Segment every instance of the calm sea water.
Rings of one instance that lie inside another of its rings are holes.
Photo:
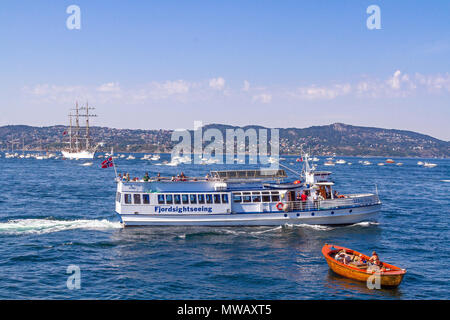
[[[0,299],[367,299],[450,299],[449,252],[449,228],[450,160],[431,160],[439,165],[433,169],[417,166],[417,159],[394,159],[404,163],[402,167],[393,165],[377,166],[383,159],[367,159],[374,163],[370,166],[359,165],[358,158],[343,158],[354,164],[320,168],[332,169],[337,188],[341,193],[374,191],[376,183],[383,203],[382,212],[378,223],[360,223],[352,226],[334,227],[296,225],[273,227],[180,227],[122,228],[114,211],[115,185],[113,181],[114,170],[99,168],[101,160],[96,159],[92,167],[84,167],[80,161],[17,159],[7,159],[1,157],[0,165]],[[384,290],[369,290],[364,284],[343,278],[330,272],[320,249],[326,241],[368,253],[376,249],[382,260],[409,270],[398,289]],[[250,166],[182,165],[171,167],[142,161],[138,160],[118,160],[120,172],[130,172],[132,176],[142,176],[146,170],[151,174],[173,175],[183,171],[188,175],[203,175],[210,169],[242,169]],[[69,290],[66,285],[68,265],[80,266],[81,274],[81,289]],[[286,157],[285,164],[295,168],[295,157]],[[167,154],[161,160],[169,159]]]

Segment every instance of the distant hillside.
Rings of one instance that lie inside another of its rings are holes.
[[[393,157],[397,156],[420,157],[450,157],[450,142],[441,140],[415,132],[401,130],[354,126],[338,123],[322,126],[314,126],[307,128],[279,128],[280,142],[280,153],[285,154],[298,154],[301,147],[308,149],[315,155],[330,155],[334,154],[345,156],[374,156]],[[91,127],[91,134],[96,142],[104,142],[104,146],[101,151],[110,150],[113,146],[117,152],[170,152],[173,146],[171,139],[172,130],[145,130],[117,129],[102,127]],[[59,150],[63,145],[63,133],[66,129],[66,126],[37,127],[19,125],[0,127],[0,149],[10,150],[12,143],[15,150],[22,149],[22,141],[24,137],[25,150],[38,150],[42,144],[42,149]],[[208,124],[204,129],[213,128],[220,130],[225,135],[226,129],[241,128],[245,130],[252,128],[257,130],[265,127],[257,126],[248,126],[240,127],[218,124]]]

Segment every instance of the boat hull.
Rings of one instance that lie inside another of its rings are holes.
[[[337,274],[347,278],[353,279],[358,281],[367,282],[368,279],[374,275],[374,273],[369,271],[370,272],[358,268],[346,265],[337,261],[332,257],[330,255],[330,246],[339,249],[345,249],[348,251],[352,251],[355,255],[360,253],[343,247],[327,245],[325,245],[322,250],[322,252],[328,264],[330,269]],[[380,285],[383,287],[397,287],[402,281],[406,270],[384,263],[385,266],[393,269],[393,271],[383,272],[377,274],[380,278]],[[368,256],[363,255],[367,260]]]
[[[84,150],[79,152],[75,152],[61,151],[61,152],[64,158],[69,159],[93,159],[95,155],[95,152]]]
[[[376,221],[382,204],[368,206],[337,209],[307,211],[275,212],[256,213],[214,214],[210,215],[200,214],[195,215],[185,214],[119,214],[122,222],[124,226],[269,226],[291,224],[328,225],[345,225],[368,221]]]

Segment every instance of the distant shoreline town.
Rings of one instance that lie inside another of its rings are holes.
[[[338,123],[335,124],[305,128],[279,128],[279,153],[283,155],[299,155],[302,148],[317,156],[353,156],[450,158],[450,142],[437,139],[430,136],[411,131],[355,126]],[[93,140],[99,144],[98,152],[109,152],[113,147],[115,152],[142,153],[170,153],[176,142],[171,141],[173,130],[161,130],[121,129],[102,127],[91,127],[90,131]],[[60,151],[64,146],[64,134],[67,127],[60,125],[45,127],[40,127],[21,125],[0,126],[0,150],[7,152],[15,150],[36,151]],[[245,131],[249,129],[269,129],[261,126],[246,126],[242,127],[219,124],[208,124],[203,129],[217,129],[224,134],[227,129],[241,129]]]

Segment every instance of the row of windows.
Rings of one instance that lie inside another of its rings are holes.
[[[158,204],[224,204],[228,204],[229,200],[228,198],[228,194],[158,194]],[[124,194],[124,204],[150,204],[150,194]],[[121,195],[118,191],[116,201],[119,202],[121,201]]]
[[[277,191],[268,192],[270,191],[263,191],[261,192],[241,192],[237,193],[237,192],[233,193],[233,202],[236,203],[248,203],[273,202],[279,202],[280,200],[279,192]]]
[[[221,194],[217,193],[215,194],[158,194],[158,198],[157,200],[158,204],[166,204],[170,205],[175,204],[228,204],[228,194]],[[273,202],[280,202],[280,196],[278,191],[264,191],[260,192],[233,192],[233,203],[250,203]],[[150,204],[150,194],[124,194],[124,204]],[[121,198],[121,194],[117,192],[117,197],[116,201],[120,202]]]
[[[228,194],[172,194],[158,194],[158,204],[228,204],[229,200],[228,199]]]

